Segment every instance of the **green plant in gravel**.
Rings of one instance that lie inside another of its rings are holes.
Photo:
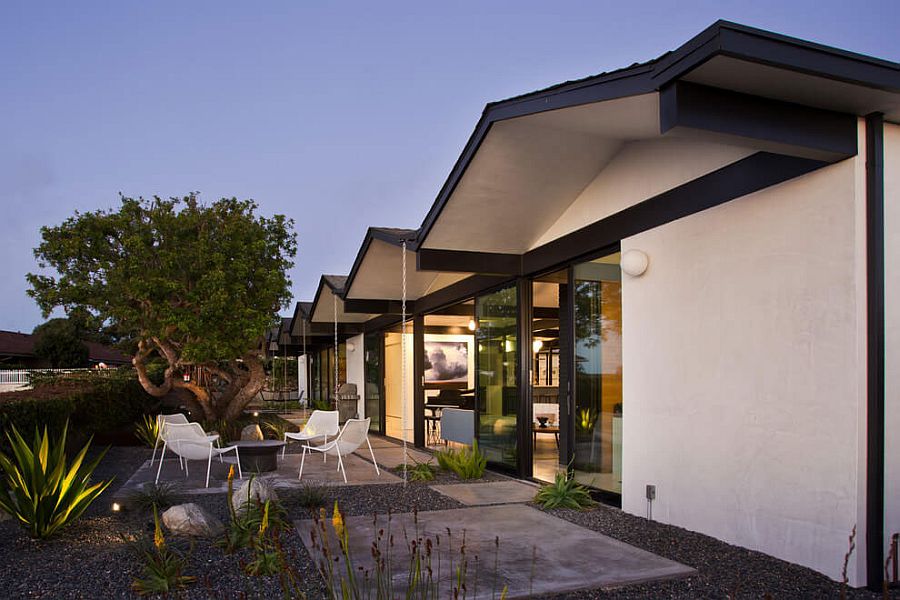
[[[174,504],[179,491],[179,487],[176,483],[168,482],[157,483],[149,482],[144,484],[140,490],[134,492],[128,496],[128,504],[140,510],[149,510],[154,507],[161,508],[168,508]]]
[[[87,508],[111,484],[112,480],[91,483],[91,476],[107,450],[102,451],[91,461],[85,463],[85,457],[90,446],[90,439],[77,454],[71,464],[67,464],[65,449],[68,423],[65,423],[60,439],[51,443],[45,426],[42,437],[35,428],[33,444],[29,446],[13,425],[6,433],[12,456],[0,452],[0,467],[5,475],[6,485],[0,487],[0,508],[15,519],[34,538],[47,538],[82,515]]]
[[[133,580],[132,589],[139,595],[167,594],[183,589],[196,578],[183,575],[184,568],[187,563],[187,553],[181,552],[169,546],[166,542],[161,528],[157,510],[155,506],[153,510],[154,520],[154,537],[152,545],[145,540],[136,545],[140,557],[143,562],[143,577]]]
[[[136,438],[150,448],[154,448],[158,441],[160,430],[158,421],[156,415],[143,415],[141,419],[135,424],[135,429],[134,433]]]
[[[312,482],[305,482],[296,494],[296,501],[302,507],[308,510],[312,510],[317,509],[325,505],[327,500],[327,491],[326,487],[320,484]]]
[[[436,453],[436,457],[439,465],[442,469],[451,471],[455,473],[462,479],[477,479],[482,477],[487,465],[487,458],[479,451],[477,441],[473,441],[472,446],[458,449],[449,448]]]
[[[435,479],[437,468],[430,460],[422,462],[412,458],[413,464],[399,465],[395,468],[396,473],[402,474],[405,467],[407,475],[409,481],[431,481]]]
[[[249,496],[252,486],[248,486],[248,498],[241,506],[241,510],[235,510],[232,501],[234,494],[233,485],[234,470],[231,466],[228,476],[228,485],[227,498],[230,515],[229,521],[226,525],[223,539],[218,543],[228,555],[251,545],[254,537],[260,529],[264,516],[268,522],[267,527],[272,527],[280,531],[286,528],[288,523],[286,511],[276,502],[272,502],[268,512],[260,501]]]
[[[566,471],[557,472],[553,483],[542,486],[535,496],[534,501],[546,509],[565,508],[580,510],[594,506],[596,502],[592,499],[587,488],[580,484]]]

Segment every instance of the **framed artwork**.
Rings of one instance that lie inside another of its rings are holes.
[[[424,375],[426,384],[468,384],[468,365],[469,347],[466,341],[430,341],[426,340],[424,344],[425,356],[425,366]]]

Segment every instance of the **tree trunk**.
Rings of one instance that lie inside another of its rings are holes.
[[[225,410],[224,418],[228,420],[235,419],[240,416],[244,409],[263,387],[265,382],[265,373],[263,364],[259,357],[254,354],[248,354],[243,357],[244,365],[248,368],[249,376],[245,383],[228,403]]]

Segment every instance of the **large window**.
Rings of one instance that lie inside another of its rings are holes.
[[[517,469],[517,417],[518,401],[517,370],[518,348],[517,317],[518,313],[517,288],[513,286],[476,298],[476,310],[477,328],[476,332],[478,377],[479,441],[480,448],[491,462],[513,469]]]
[[[574,469],[576,479],[590,486],[615,493],[621,493],[622,422],[623,415],[622,396],[622,325],[621,284],[618,253],[577,265],[574,269],[574,304],[575,356]]]

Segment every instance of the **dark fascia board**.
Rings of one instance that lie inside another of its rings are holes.
[[[334,331],[334,323],[310,323],[308,334],[315,336],[326,336],[333,335]],[[361,323],[338,323],[338,335],[354,335],[362,332],[363,328]]]
[[[344,299],[344,312],[358,314],[375,314],[379,315],[390,314],[402,314],[402,302],[397,300],[377,299]],[[415,305],[414,301],[407,300],[406,305],[406,314],[413,314]]]
[[[522,270],[521,255],[515,254],[496,253],[450,250],[420,248],[416,253],[417,271],[463,272],[502,275],[520,275]]]
[[[523,272],[527,274],[540,273],[617,243],[622,239],[794,178],[827,165],[825,161],[761,152],[750,156],[653,197],[608,217],[523,254]]]
[[[900,65],[890,62],[726,21],[718,21],[675,50],[651,62],[565,84],[487,105],[480,119],[420,227],[417,243],[420,248],[425,243],[427,236],[494,122],[555,109],[653,92],[719,54],[873,88],[900,92]]]
[[[654,70],[654,79],[665,82],[677,79],[715,55],[720,54],[740,59],[861,86],[892,92],[900,92],[900,67],[897,63],[727,21],[718,21],[677,50],[659,61]]]
[[[660,130],[663,134],[676,127],[696,129],[765,142],[773,142],[784,146],[807,149],[823,160],[836,161],[857,155],[857,118],[852,115],[754,96],[682,81],[675,81],[660,90]]]
[[[312,304],[310,308],[309,319],[314,315],[324,286],[328,286],[332,293],[341,297],[343,289],[335,287],[326,275],[321,275],[320,279]]]
[[[342,298],[345,298],[347,294],[352,287],[353,282],[373,240],[380,240],[395,246],[402,247],[403,241],[407,241],[407,246],[408,250],[415,251],[417,247],[418,230],[386,230],[385,228],[369,227],[354,261],[344,286]]]

